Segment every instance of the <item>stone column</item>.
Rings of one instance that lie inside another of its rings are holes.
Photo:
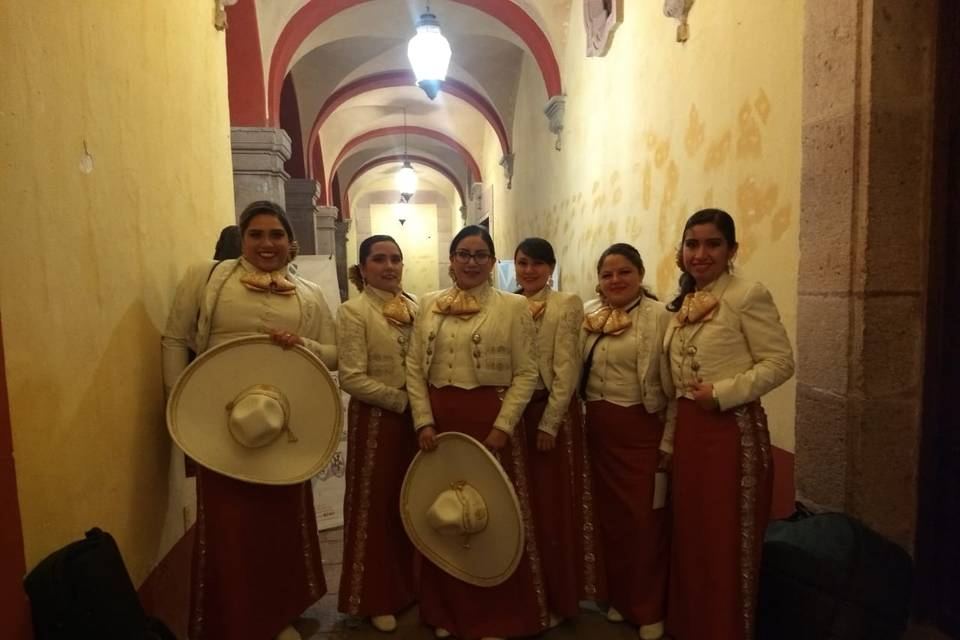
[[[348,258],[346,254],[348,234],[350,227],[351,219],[335,221],[335,251],[337,267],[337,273],[340,290],[341,302],[346,301],[348,293],[347,286],[348,286],[347,271]]]
[[[317,199],[320,194],[320,185],[313,179],[288,179],[284,187],[286,199],[286,210],[299,245],[301,255],[318,255],[315,219],[317,208]]]
[[[796,470],[798,494],[814,503],[852,513],[908,549],[913,547],[917,506],[918,449],[922,403],[925,269],[929,240],[932,117],[937,1],[928,0],[907,4],[876,0],[819,0],[806,3],[803,84],[803,156],[799,245]]]
[[[314,219],[317,254],[322,255],[334,255],[337,251],[336,223],[339,212],[338,208],[333,206],[317,206]]]
[[[291,154],[291,142],[287,132],[278,128],[250,127],[231,127],[231,141],[234,182],[235,208],[237,217],[249,203],[261,200],[269,200],[284,206],[286,202],[284,184],[289,176],[284,169],[284,164]]]

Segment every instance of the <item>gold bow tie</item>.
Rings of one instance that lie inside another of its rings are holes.
[[[445,315],[451,315],[466,318],[475,314],[481,310],[480,304],[476,297],[463,291],[456,287],[452,287],[441,294],[438,298],[434,312]]]
[[[528,307],[533,318],[535,320],[541,317],[545,311],[546,301],[537,301],[529,299],[527,301]]]
[[[718,306],[719,301],[710,291],[699,291],[686,295],[680,309],[677,313],[677,322],[681,325],[695,323],[712,319],[714,310]]]
[[[413,317],[402,293],[395,296],[390,300],[384,303],[382,308],[382,312],[387,321],[396,326],[403,326],[410,325],[413,321]]]
[[[240,282],[250,290],[262,292],[271,292],[282,295],[293,295],[297,287],[286,278],[286,273],[282,270],[277,270],[269,273],[258,271],[247,274],[241,277]]]
[[[595,333],[599,333],[616,336],[621,334],[633,325],[628,313],[623,310],[605,305],[598,309],[587,314],[584,319],[583,326],[588,332]]]

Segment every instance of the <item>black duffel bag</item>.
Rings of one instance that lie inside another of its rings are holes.
[[[140,602],[115,541],[111,535],[97,528],[87,531],[84,539],[73,542],[49,555],[30,571],[24,580],[24,587],[30,600],[35,640],[177,640],[163,623],[147,615]]]
[[[902,637],[908,623],[912,578],[912,564],[909,555],[902,548],[871,530],[854,518],[842,513],[811,515],[798,503],[798,512],[786,520],[772,522],[766,532],[763,550],[757,619],[757,637],[762,640],[895,640]]]

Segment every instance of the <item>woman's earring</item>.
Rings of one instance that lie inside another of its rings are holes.
[[[448,270],[448,274],[450,278],[454,285],[458,285],[457,284],[456,274],[454,269],[451,265]]]
[[[554,280],[552,275],[548,278],[547,282],[547,286],[552,289],[554,286]]]
[[[603,294],[600,286],[599,284],[595,286],[595,291],[600,298],[602,299],[604,298],[604,294]]]

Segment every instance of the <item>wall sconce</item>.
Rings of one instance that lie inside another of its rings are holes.
[[[664,15],[671,17],[679,21],[677,29],[676,40],[682,43],[687,41],[689,37],[689,30],[687,20],[687,16],[695,0],[664,0]]]

